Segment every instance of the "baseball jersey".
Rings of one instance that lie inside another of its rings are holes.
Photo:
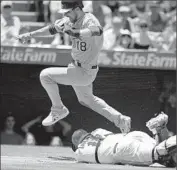
[[[94,137],[91,136],[85,139],[84,140],[81,144],[79,144],[78,148],[75,153],[76,153],[76,159],[80,162],[82,162],[97,163],[95,155],[96,147],[100,136],[103,137],[103,138],[99,147],[98,148],[97,153],[99,162],[103,164],[113,164],[120,163],[124,164],[141,165],[150,165],[152,162],[152,151],[156,144],[156,141],[145,133],[138,131],[131,132],[127,134],[117,133],[119,134],[111,134],[111,132],[100,129],[96,131],[94,131],[91,133]],[[98,138],[95,137],[99,135]]]
[[[99,146],[98,153],[98,158],[101,163],[110,163],[108,164],[116,163],[114,160],[114,154],[115,148],[117,141],[121,140],[121,138],[125,135],[123,134],[116,134],[116,135],[109,131],[102,129],[99,128],[92,132],[91,135],[94,135],[84,139],[84,141],[80,144],[79,144],[78,148],[75,153],[76,153],[76,159],[80,162],[86,162],[93,163],[97,163],[95,157],[96,146],[97,146],[99,139],[101,139],[101,145]]]
[[[99,53],[102,48],[103,44],[103,35],[99,35],[101,36],[83,37],[81,38],[71,37],[72,45],[72,50],[71,54],[73,59],[81,63],[92,65],[96,65],[97,63]],[[93,14],[89,13],[85,13],[85,15],[73,24],[73,28],[77,29],[81,29],[88,28],[93,26],[97,26],[101,27],[101,26],[98,20]]]
[[[102,48],[103,44],[103,35],[99,35],[101,36],[94,36],[90,37],[78,38],[72,37],[72,57],[73,59],[82,63],[93,65],[96,65],[97,63],[99,53]],[[98,20],[93,14],[89,13],[85,13],[85,15],[72,26],[77,29],[81,29],[88,28],[93,26],[97,26],[101,27],[101,26]]]

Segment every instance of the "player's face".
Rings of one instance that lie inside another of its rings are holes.
[[[69,11],[65,13],[64,12],[64,16],[68,17],[70,20],[70,21],[74,23],[74,21],[75,23],[77,19],[77,15],[75,11],[76,10],[71,10]]]

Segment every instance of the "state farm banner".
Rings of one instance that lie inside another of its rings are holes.
[[[102,50],[99,56],[98,64],[102,67],[128,68],[152,69],[173,70],[177,69],[176,68],[176,54],[172,53],[159,53],[151,51],[116,51],[110,51]],[[71,61],[71,54],[70,56],[71,49],[69,48],[51,48],[33,47],[5,46],[1,46],[1,55],[0,62],[5,63],[31,64],[53,65],[64,66],[68,65]]]
[[[103,51],[100,53],[99,60],[99,65],[105,67],[105,66],[123,68],[131,68],[150,69],[158,69],[171,70],[175,70],[176,68],[176,54],[172,53],[159,53],[151,51],[146,51],[148,52],[142,51]]]
[[[71,60],[70,54],[70,50],[68,49],[58,49],[48,48],[30,47],[8,46],[1,46],[1,55],[0,62],[4,63],[8,63],[27,64],[33,64],[52,65],[57,65],[64,66],[68,64]]]

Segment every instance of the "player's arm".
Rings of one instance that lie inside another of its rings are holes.
[[[91,145],[87,146],[89,145],[83,145],[83,147],[81,143],[81,145],[79,145],[77,150],[75,152],[75,157],[78,162],[94,163],[96,163],[94,158],[95,158],[95,146],[93,146],[94,148],[94,150]],[[90,158],[91,157],[93,158]]]
[[[72,29],[71,27],[67,27],[67,25],[65,26],[64,31],[65,32],[72,36],[77,37],[85,37],[100,36],[103,34],[103,29],[101,25],[99,23],[95,18],[91,18],[87,20],[85,25],[83,26],[86,28],[80,29]]]
[[[87,163],[92,163],[90,162],[89,161],[87,158],[86,154],[90,152],[84,149],[77,149],[75,152],[75,157],[78,162]]]
[[[97,36],[101,36],[103,33],[103,28],[100,26],[91,26],[91,27],[83,29],[80,30],[80,36],[83,37],[88,37]]]
[[[103,34],[103,30],[102,27],[98,26],[92,26],[88,28],[81,29],[77,29],[67,28],[66,29],[67,25],[64,30],[65,34],[66,32],[69,36],[70,35],[74,37],[88,37],[97,36],[101,36]]]

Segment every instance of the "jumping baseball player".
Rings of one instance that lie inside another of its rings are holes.
[[[109,164],[128,164],[133,165],[148,166],[156,162],[162,164],[166,166],[170,166],[172,167],[176,165],[176,136],[170,137],[166,136],[166,140],[160,142],[159,144],[156,140],[152,138],[147,134],[143,132],[139,131],[135,131],[125,134],[121,133],[117,134],[113,134],[112,132],[102,129],[97,129],[89,134],[84,130],[81,129],[74,132],[72,136],[73,151],[75,152],[77,161],[82,162],[94,163]],[[166,114],[161,114],[148,122],[148,127],[158,130],[158,132],[167,130],[166,125],[168,118]],[[160,136],[164,133],[156,133]]]
[[[41,36],[57,34],[59,32],[67,33],[71,37],[72,43],[72,50],[71,54],[73,62],[67,66],[69,67],[48,68],[43,70],[40,74],[40,80],[42,85],[48,94],[49,98],[51,99],[52,105],[50,114],[43,120],[42,124],[45,126],[49,126],[66,117],[69,113],[68,109],[63,104],[59,93],[58,84],[71,85],[75,91],[79,102],[83,105],[88,107],[105,117],[116,125],[123,132],[130,132],[131,121],[130,117],[123,115],[119,112],[110,106],[103,100],[93,94],[93,86],[92,84],[96,77],[98,70],[98,56],[103,44],[103,30],[98,20],[93,14],[89,13],[84,13],[82,9],[83,8],[83,4],[81,0],[75,0],[71,1],[63,0],[62,3],[62,8],[59,12],[64,14],[64,17],[53,24],[49,26],[43,28],[29,33],[21,35],[18,37],[21,42],[25,42],[32,37],[37,36]]]

